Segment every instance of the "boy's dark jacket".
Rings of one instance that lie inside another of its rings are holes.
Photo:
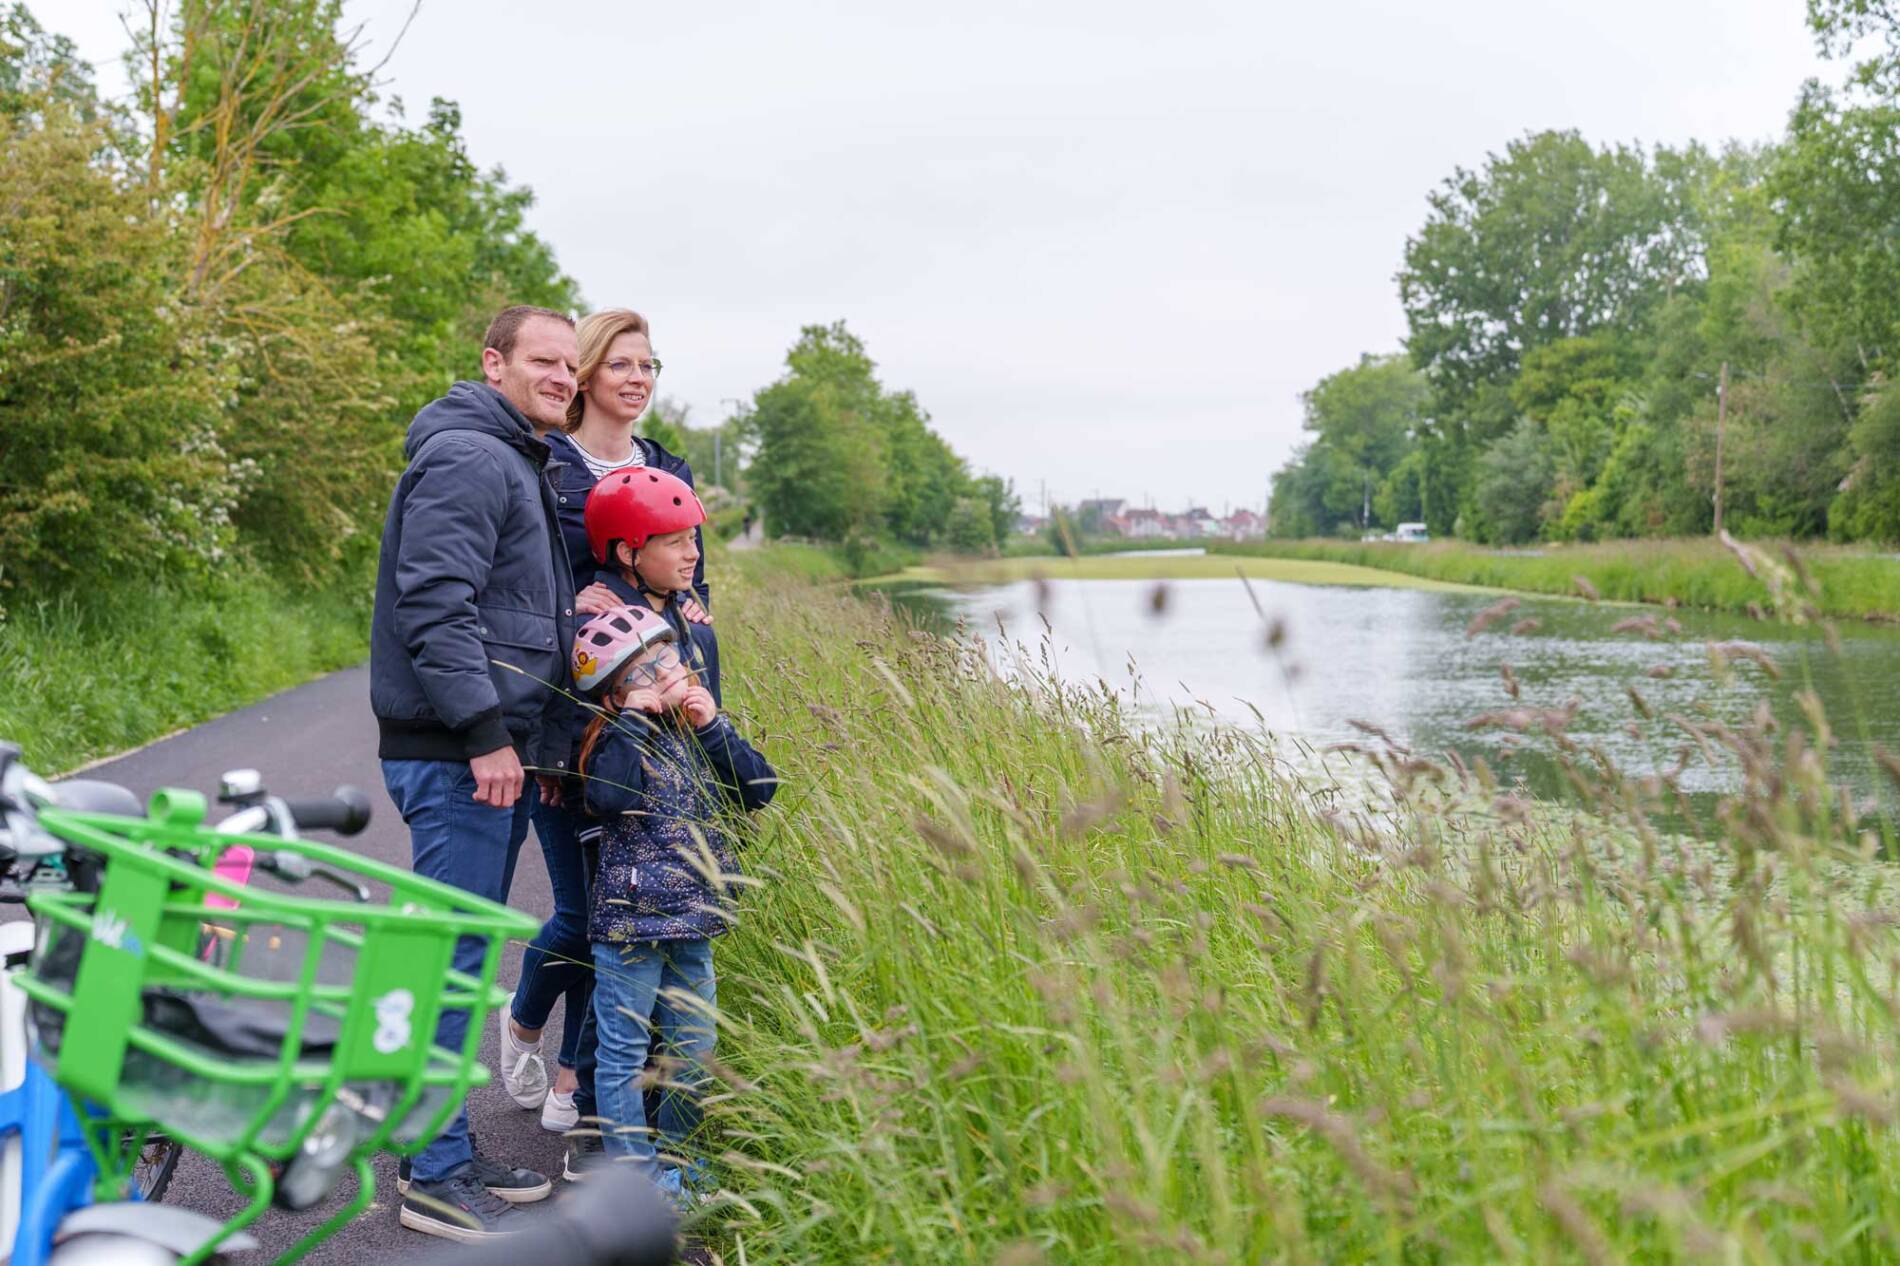
[[[564,726],[548,724],[549,710],[569,683],[574,588],[559,524],[557,492],[544,474],[550,451],[525,418],[498,392],[485,383],[459,382],[412,421],[404,447],[409,462],[392,496],[383,533],[372,620],[371,691],[383,758],[463,761],[513,744],[527,764],[566,761]]]
[[[584,792],[586,812],[605,821],[588,934],[592,941],[620,942],[711,937],[725,931],[734,891],[713,876],[739,874],[735,849],[718,817],[729,806],[751,811],[767,806],[778,788],[770,763],[738,734],[722,710],[710,725],[691,729],[682,718],[623,713],[606,725],[589,756]],[[710,627],[686,623],[669,610],[668,621],[691,631],[685,661],[702,674],[701,682],[718,701],[716,640]],[[629,602],[643,600],[619,576],[603,573],[595,577]]]

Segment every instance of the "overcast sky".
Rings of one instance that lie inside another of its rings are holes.
[[[1364,352],[1396,349],[1404,329],[1392,279],[1433,184],[1529,130],[1576,127],[1595,142],[1761,139],[1779,135],[1802,80],[1839,74],[1815,59],[1799,0],[1335,0],[1331,3],[873,3],[610,3],[600,0],[427,0],[383,76],[417,121],[433,95],[460,101],[472,155],[537,192],[532,221],[594,306],[631,305],[649,315],[667,371],[661,386],[707,424],[778,375],[800,325],[843,318],[866,341],[887,386],[913,389],[942,434],[977,467],[1014,478],[1027,504],[1114,494],[1172,509],[1261,503],[1269,477],[1300,439],[1299,392]],[[120,89],[121,0],[37,0],[42,22],[76,39],[108,90]],[[378,56],[395,37],[408,0],[346,0]]]

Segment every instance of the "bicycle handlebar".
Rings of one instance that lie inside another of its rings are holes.
[[[338,787],[331,796],[306,799],[287,799],[283,802],[298,830],[331,830],[341,836],[353,836],[365,829],[371,819],[371,802],[361,789],[346,785]]]
[[[652,1183],[630,1169],[610,1167],[590,1176],[583,1191],[562,1201],[553,1214],[538,1218],[528,1229],[477,1246],[461,1246],[426,1259],[427,1266],[515,1266],[536,1262],[558,1263],[562,1266],[667,1266],[675,1260],[674,1215]]]

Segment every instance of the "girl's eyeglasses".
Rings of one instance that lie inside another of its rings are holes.
[[[669,646],[662,645],[658,650],[649,653],[649,657],[631,664],[623,680],[625,684],[634,687],[657,685],[661,677],[668,672],[681,666],[682,661],[677,653]]]

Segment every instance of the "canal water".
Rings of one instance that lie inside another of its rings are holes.
[[[1656,714],[1740,726],[1764,700],[1784,723],[1800,724],[1797,691],[1818,695],[1839,743],[1830,756],[1830,779],[1871,800],[1883,779],[1873,752],[1879,745],[1900,753],[1900,631],[1884,626],[1842,622],[1838,654],[1819,629],[1657,608],[1532,598],[1473,633],[1470,626],[1499,596],[1414,589],[1306,585],[1233,580],[1053,580],[899,595],[895,601],[943,627],[963,626],[986,641],[995,663],[1006,672],[1041,663],[1045,648],[1057,673],[1068,680],[1107,680],[1152,722],[1167,722],[1179,709],[1228,724],[1260,727],[1314,749],[1367,738],[1352,722],[1370,722],[1422,754],[1482,754],[1499,772],[1516,773],[1540,796],[1560,790],[1547,745],[1498,728],[1470,728],[1481,713],[1517,707],[1576,709],[1567,733],[1582,745],[1598,744],[1630,775],[1675,768],[1686,733],[1657,719],[1642,726],[1626,687],[1635,686]],[[1696,760],[1679,775],[1683,789],[1706,801],[1740,785],[1734,762]],[[1711,645],[1755,647],[1780,669],[1779,679],[1731,648],[1726,672],[1715,671]],[[1632,620],[1651,622],[1654,636],[1618,626]],[[1516,701],[1505,690],[1505,664],[1520,686]]]

